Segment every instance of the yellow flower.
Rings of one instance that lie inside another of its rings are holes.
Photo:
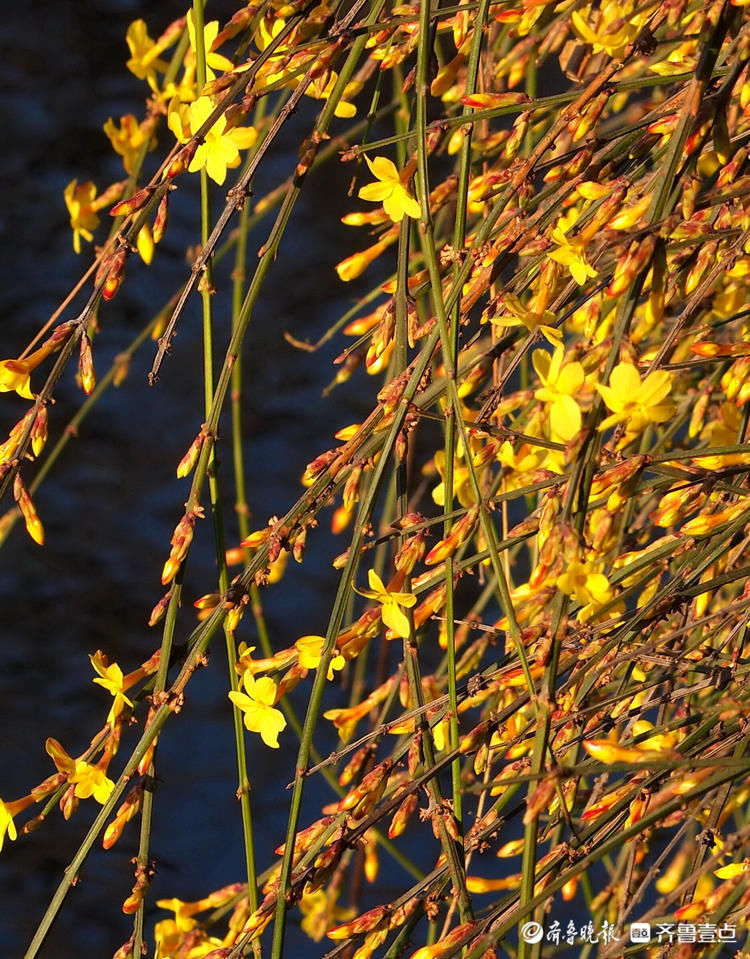
[[[382,605],[381,615],[384,624],[398,636],[402,638],[409,638],[409,620],[401,607],[408,608],[413,607],[417,601],[417,597],[410,593],[391,592],[386,588],[381,579],[374,570],[369,570],[368,575],[370,590],[355,590],[361,595],[367,598],[374,599]]]
[[[45,358],[62,346],[64,340],[53,336],[40,348],[23,359],[11,359],[0,361],[0,392],[7,392],[14,391],[26,399],[34,399],[30,389],[30,375],[33,370],[42,363]]]
[[[166,61],[158,59],[158,55],[162,50],[149,35],[146,23],[143,19],[138,19],[129,25],[126,35],[126,40],[132,57],[126,63],[127,68],[139,79],[146,79],[152,89],[156,90],[156,71],[166,72],[168,68]]]
[[[312,635],[302,637],[295,642],[299,655],[298,664],[306,669],[317,669],[322,657],[323,650],[326,642],[325,637]],[[344,668],[345,658],[339,653],[330,660],[327,673],[327,680],[333,680],[334,672]]]
[[[571,596],[588,611],[593,612],[610,602],[612,598],[612,589],[605,575],[596,570],[595,564],[591,561],[582,562],[574,559],[568,563],[566,571],[557,578],[556,585],[566,595]]]
[[[505,294],[502,300],[507,312],[499,317],[490,319],[490,322],[502,328],[524,326],[529,333],[539,330],[553,347],[557,347],[561,340],[561,331],[549,325],[555,318],[553,312],[546,310],[540,313],[526,309],[519,298],[513,294]]]
[[[0,852],[2,849],[6,833],[11,840],[15,841],[17,837],[17,832],[13,821],[13,817],[9,806],[0,799]]]
[[[648,15],[633,15],[632,3],[621,3],[616,0],[611,0],[600,7],[593,5],[571,12],[571,20],[574,30],[581,39],[592,45],[594,53],[605,52],[614,59],[620,59],[626,48],[635,38]]]
[[[719,878],[723,880],[730,879],[745,874],[750,867],[746,861],[741,863],[732,863],[724,866],[714,871],[714,874]]]
[[[323,938],[330,927],[339,920],[348,920],[354,916],[355,910],[351,907],[341,907],[336,904],[338,894],[337,890],[319,889],[303,895],[299,903],[299,907],[304,917],[301,923],[302,930],[314,941],[319,941]]]
[[[344,282],[348,282],[360,276],[364,271],[388,246],[388,242],[383,241],[379,241],[365,250],[354,254],[337,264],[336,269],[340,279]]]
[[[585,284],[587,278],[597,276],[597,271],[587,262],[581,241],[569,240],[567,234],[577,218],[575,211],[571,211],[571,215],[565,218],[561,218],[551,234],[552,240],[558,245],[556,249],[546,254],[550,259],[567,267],[573,278],[579,285]]]
[[[564,349],[560,343],[552,356],[544,350],[535,350],[532,356],[533,366],[543,386],[535,391],[535,398],[550,405],[550,429],[552,437],[567,443],[581,430],[581,414],[579,406],[573,396],[582,389],[585,379],[585,372],[582,365],[576,361],[563,365]]]
[[[132,708],[134,703],[125,695],[124,679],[122,671],[118,664],[114,663],[110,665],[107,664],[107,659],[99,649],[95,654],[89,656],[92,666],[99,676],[92,681],[108,691],[115,698],[106,721],[110,726],[114,725],[115,720],[126,704]]]
[[[144,143],[152,140],[151,132],[145,123],[139,125],[134,115],[128,114],[120,118],[119,130],[113,119],[109,118],[104,124],[103,129],[116,153],[122,156],[125,171],[129,174],[133,173],[136,159]]]
[[[625,362],[617,365],[612,371],[609,387],[597,383],[596,388],[604,400],[611,413],[599,426],[599,430],[604,430],[618,423],[626,423],[628,433],[640,433],[650,422],[659,423],[670,419],[674,412],[674,404],[668,398],[672,383],[672,374],[663,370],[655,370],[642,379],[638,370],[633,364]]]
[[[463,464],[461,460],[454,458],[452,495],[450,499],[451,505],[454,498],[458,498],[459,503],[463,506],[470,507],[474,502],[473,492],[470,482],[470,472],[468,466]],[[446,506],[445,471],[445,454],[443,450],[437,450],[434,457],[434,463],[442,482],[432,490],[433,501],[440,506]]]
[[[97,227],[100,221],[92,205],[96,196],[96,187],[93,182],[89,181],[78,186],[76,178],[69,183],[64,192],[64,198],[70,217],[70,224],[73,231],[73,244],[76,254],[81,252],[81,236],[89,243],[94,239],[91,231]]]
[[[278,735],[288,724],[280,711],[274,707],[278,685],[269,677],[262,677],[256,680],[248,670],[243,675],[243,684],[247,694],[231,691],[228,695],[230,699],[244,714],[244,724],[249,731],[259,733],[264,743],[272,748],[279,748]]]
[[[103,805],[106,801],[114,788],[114,782],[107,777],[103,769],[99,766],[90,764],[82,759],[74,759],[69,755],[58,741],[50,737],[46,740],[45,747],[47,753],[53,760],[58,771],[66,775],[69,782],[75,786],[74,792],[76,797],[85,799],[93,796],[96,801]]]
[[[206,133],[188,168],[189,172],[195,172],[205,167],[208,176],[220,185],[225,182],[227,168],[237,167],[240,162],[240,151],[251,147],[257,139],[255,128],[235,126],[228,129],[226,115],[221,115]],[[201,97],[186,107],[175,97],[170,103],[168,110],[168,125],[180,143],[184,143],[201,128],[216,106],[209,97]]]
[[[219,24],[217,20],[204,24],[203,31],[207,81],[215,80],[215,75],[210,68],[222,71],[232,71],[233,63],[224,56],[211,51],[219,31]],[[192,7],[187,16],[187,23],[191,50],[195,53],[197,49],[194,15]]]
[[[108,778],[103,770],[98,766],[87,763],[83,760],[76,759],[74,769],[68,776],[69,782],[75,785],[75,796],[84,799],[94,796],[95,801],[103,805],[109,797],[114,787],[114,782]]]
[[[0,392],[16,391],[22,398],[34,399],[30,389],[30,375],[31,369],[27,360],[8,360],[0,361]]]
[[[392,161],[385,157],[376,157],[373,162],[365,155],[368,166],[378,182],[366,185],[360,189],[358,196],[362,199],[373,202],[382,202],[385,211],[392,221],[396,223],[400,222],[405,215],[418,219],[420,215],[420,207],[416,200],[410,196],[399,172]]]
[[[328,74],[324,73],[314,79],[306,89],[305,94],[315,99],[328,99],[339,77],[334,70]],[[361,90],[362,84],[358,82],[351,82],[346,85],[342,97],[337,104],[334,111],[335,116],[342,118],[350,118],[356,115],[356,107],[346,98],[354,96]]]

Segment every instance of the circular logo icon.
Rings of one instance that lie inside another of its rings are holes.
[[[534,944],[539,942],[543,939],[544,931],[542,925],[535,921],[526,922],[521,928],[520,933],[522,940],[529,944]]]

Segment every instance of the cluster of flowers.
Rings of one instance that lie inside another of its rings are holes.
[[[273,749],[288,732],[286,695],[311,675],[330,685],[380,639],[404,643],[398,666],[345,705],[322,711],[342,740],[341,797],[279,853],[264,879],[262,903],[250,910],[247,885],[235,884],[192,903],[161,901],[175,916],[156,925],[159,956],[210,955],[260,937],[282,903],[299,904],[309,935],[356,942],[355,959],[368,959],[390,936],[447,906],[442,934],[414,952],[413,959],[489,956],[542,889],[570,901],[580,894],[581,866],[610,855],[610,884],[588,903],[598,922],[616,923],[636,872],[650,882],[655,827],[683,831],[655,884],[674,903],[676,920],[694,921],[748,900],[743,846],[750,782],[741,767],[722,767],[726,751],[743,748],[748,702],[741,683],[746,633],[750,390],[750,146],[750,30],[743,3],[500,1],[434,15],[437,69],[429,76],[430,23],[416,3],[372,10],[356,32],[327,33],[336,7],[326,0],[303,14],[301,4],[244,5],[226,24],[197,25],[192,11],[153,41],[143,20],[130,26],[128,68],[149,86],[148,113],[104,125],[129,178],[104,189],[73,180],[65,192],[76,252],[92,240],[104,207],[132,228],[136,248],[147,265],[167,227],[167,199],[178,177],[201,171],[219,187],[250,151],[264,149],[286,102],[300,90],[320,104],[327,123],[377,111],[380,75],[398,78],[397,107],[415,86],[416,120],[399,109],[394,138],[348,148],[340,162],[366,159],[357,198],[374,205],[345,215],[345,225],[369,228],[372,243],[334,266],[339,279],[359,292],[373,263],[398,272],[364,293],[339,327],[356,341],[339,356],[336,386],[363,369],[380,380],[371,416],[336,433],[337,444],[307,465],[299,507],[243,540],[226,558],[246,565],[263,560],[252,587],[282,581],[288,555],[301,562],[318,511],[332,504],[334,532],[355,528],[351,547],[333,563],[345,571],[350,611],[323,635],[305,635],[253,658],[254,646],[239,643],[229,699],[250,731]],[[106,802],[116,785],[106,774],[137,698],[125,694],[158,669],[159,656],[127,676],[99,652],[92,660],[100,684],[115,697],[106,727],[76,760],[51,738],[46,745],[58,772],[22,799],[0,804],[0,830],[15,839],[14,816],[58,791],[66,819],[82,798]],[[79,377],[86,394],[95,389],[90,329],[71,322],[57,327],[37,350],[0,362],[0,388],[34,403],[0,448],[1,476],[15,472],[15,508],[38,543],[44,531],[17,468],[45,449],[47,392],[33,393],[30,376],[54,353],[80,343]],[[431,879],[360,915],[338,904],[344,877],[359,862],[374,883],[384,817],[391,843],[411,827],[435,838]],[[199,618],[241,635],[251,585],[242,573],[229,587],[196,599]],[[165,613],[203,512],[192,490],[161,575],[168,592],[153,611],[152,625]],[[102,251],[96,284],[106,300],[119,290],[130,248],[123,242]],[[537,67],[554,58],[573,88],[546,98],[535,96]],[[151,183],[137,183],[162,121],[175,140]],[[140,809],[142,785],[132,789],[104,836],[110,846]],[[290,192],[305,177],[328,133],[318,126],[302,146]],[[176,472],[194,478],[211,433],[202,427]],[[710,830],[711,861],[691,856],[692,821]],[[470,899],[492,894],[497,924],[476,922]],[[220,907],[231,916],[221,938],[195,916]],[[379,497],[383,460],[391,463],[402,496]],[[456,769],[452,799],[441,795],[435,757]],[[123,908],[140,910],[149,884],[139,880]],[[357,588],[357,563],[372,551],[367,588]],[[418,669],[420,643],[438,663],[429,674]],[[523,842],[503,832],[518,814],[527,833]],[[487,876],[468,871],[491,848],[501,863],[482,863]],[[347,745],[364,721],[371,723],[362,745]],[[234,38],[247,57],[220,54]],[[346,48],[359,59],[345,70],[338,59]],[[372,518],[381,522],[381,537],[367,542]],[[521,789],[526,798],[519,812],[508,803]],[[443,115],[427,125],[426,101]]]

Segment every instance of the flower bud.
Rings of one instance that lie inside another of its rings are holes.
[[[335,940],[351,938],[356,935],[373,931],[389,916],[388,907],[380,905],[372,909],[349,922],[328,930],[327,937]]]
[[[105,300],[111,300],[115,295],[120,287],[124,277],[124,271],[128,253],[127,249],[123,246],[114,253],[107,263],[108,269],[106,273],[106,278],[102,292],[102,295]]]
[[[338,781],[340,786],[347,786],[355,777],[370,754],[370,747],[366,745],[356,751],[342,771]]]
[[[164,179],[172,179],[187,170],[195,155],[198,148],[198,144],[197,140],[190,140],[175,156],[164,174]]]
[[[155,625],[163,618],[171,596],[171,589],[162,597],[152,610],[148,621],[148,625],[151,626]]]
[[[178,465],[176,473],[178,478],[182,478],[188,475],[193,469],[197,461],[206,435],[204,431],[205,423],[200,431],[183,457]]]
[[[369,265],[386,249],[389,244],[385,241],[379,241],[371,247],[363,251],[356,253],[337,264],[336,271],[343,282],[348,282],[360,276]]]
[[[48,434],[48,417],[46,405],[42,405],[34,421],[30,437],[31,439],[32,451],[36,457],[40,454],[46,442]]]
[[[461,98],[461,104],[478,109],[492,109],[532,102],[527,94],[520,92],[507,92],[505,93],[477,93],[465,96]]]
[[[80,383],[86,395],[90,395],[96,384],[96,379],[93,362],[93,358],[91,344],[88,334],[84,331],[82,334],[80,342],[79,365],[78,372]]]
[[[403,801],[396,811],[392,819],[388,832],[388,837],[393,840],[404,832],[410,819],[416,808],[418,803],[418,798],[416,793],[412,791]]]
[[[116,843],[122,834],[125,826],[140,810],[143,796],[143,786],[138,784],[130,793],[118,810],[114,819],[106,828],[102,840],[103,847],[108,850]]]
[[[175,577],[189,549],[193,536],[195,521],[198,514],[194,509],[186,512],[175,528],[171,541],[172,548],[169,557],[164,566],[162,573],[162,584],[166,585]]]
[[[371,811],[383,795],[392,769],[392,761],[386,759],[364,777],[359,785],[352,790],[339,802],[338,807],[340,811],[348,811],[353,819],[361,819]]]
[[[478,517],[478,509],[475,505],[469,509],[466,514],[457,521],[451,529],[450,533],[429,552],[425,558],[425,565],[434,565],[453,555],[457,549],[467,541],[472,534],[476,525]]]
[[[169,192],[166,192],[159,203],[153,225],[152,232],[153,243],[157,244],[162,240],[168,225],[168,200]]]
[[[20,473],[16,473],[14,481],[14,496],[25,523],[27,531],[32,539],[39,545],[44,545],[44,529],[29,495],[22,482]]]
[[[155,190],[155,186],[146,186],[129,197],[115,204],[110,210],[110,215],[114,217],[121,216],[128,216],[143,208],[149,200]]]

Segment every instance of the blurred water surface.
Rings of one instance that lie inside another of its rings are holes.
[[[92,685],[88,655],[100,647],[127,672],[157,649],[160,635],[145,624],[161,592],[159,576],[187,491],[187,481],[175,480],[175,467],[203,422],[199,320],[195,303],[185,316],[157,387],[149,388],[145,379],[155,351],[151,342],[135,359],[128,380],[95,408],[35,498],[48,540],[41,550],[17,527],[0,554],[0,600],[4,612],[0,653],[0,796],[13,800],[54,771],[43,741],[53,735],[75,756],[85,749],[110,707],[107,693]],[[125,0],[50,1],[7,6],[0,29],[0,122],[5,133],[0,180],[2,356],[17,356],[92,260],[91,246],[75,257],[62,192],[72,178],[95,181],[100,190],[124,174],[101,129],[105,119],[131,112],[141,116],[145,85],[125,70],[127,23],[143,15],[154,37],[185,8],[172,0],[155,5]],[[316,176],[305,191],[254,320],[245,348],[247,444],[245,454],[251,505],[257,527],[297,499],[303,465],[330,445],[334,430],[363,416],[365,400],[355,382],[337,393],[335,405],[320,398],[341,341],[312,357],[288,346],[282,333],[315,340],[348,305],[355,290],[340,284],[331,266],[350,252],[336,204],[346,200],[343,185]],[[226,660],[219,640],[209,666],[190,683],[185,711],[162,738],[152,846],[157,872],[149,899],[148,930],[163,913],[152,905],[162,896],[194,899],[243,876],[243,862],[231,717],[226,694]],[[21,955],[96,809],[87,801],[67,825],[56,811],[41,832],[7,844],[0,858],[0,938],[7,956]],[[93,853],[41,953],[50,957],[108,956],[126,940],[133,926],[118,908],[131,889],[138,830],[131,827],[113,851]],[[102,311],[94,358],[101,374],[185,279],[184,249],[198,240],[196,210],[182,186],[172,207],[169,233],[149,270],[133,258],[121,293]],[[308,562],[288,572],[283,593],[267,590],[266,607],[273,645],[282,648],[304,633],[325,631],[329,593],[336,580],[329,562],[345,545],[326,532],[327,516],[312,538]],[[287,820],[280,792],[292,776],[296,740],[288,730],[275,754],[251,736],[250,759],[260,869],[269,865]],[[209,523],[200,530],[187,572],[178,639],[183,641],[195,622],[189,603],[216,583]],[[296,143],[310,117],[303,109],[256,192],[290,174],[296,158]],[[56,436],[83,399],[70,371],[65,375],[50,413],[52,436]],[[0,403],[0,432],[9,429],[27,408],[23,400],[7,392]],[[326,944],[314,945],[292,928],[289,955],[322,955]],[[308,823],[331,797],[311,782],[303,822]],[[221,355],[228,333],[227,299],[217,296],[217,339]],[[233,4],[211,3],[207,18],[227,16]],[[266,226],[252,237],[250,269]],[[114,772],[137,734],[135,729],[112,766]],[[227,477],[231,467],[228,445],[219,450]],[[238,638],[255,639],[249,621]],[[332,689],[332,702],[342,703],[344,694]],[[324,738],[318,744],[327,752],[335,742]],[[306,688],[294,700],[304,710]]]

